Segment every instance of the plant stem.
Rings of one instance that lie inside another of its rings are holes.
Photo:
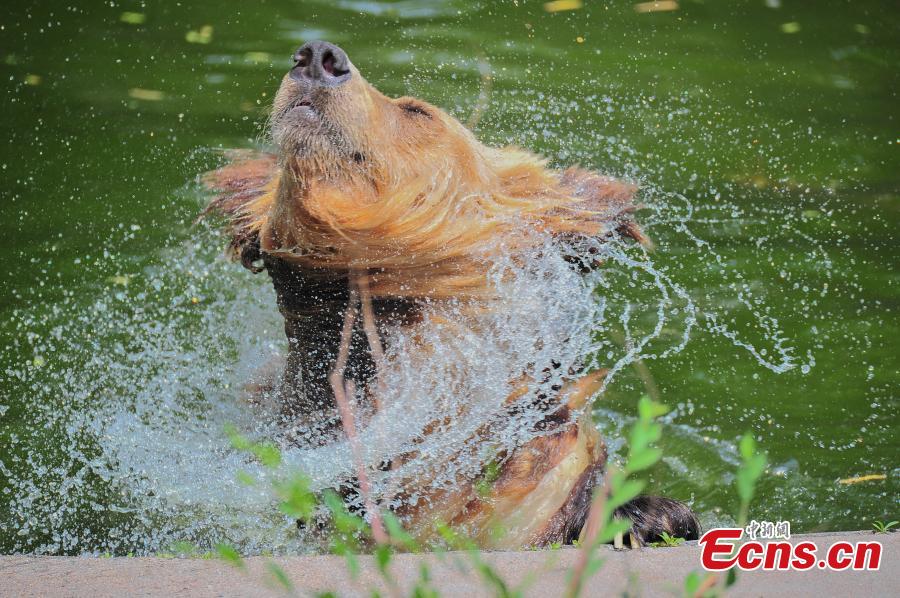
[[[579,595],[582,588],[584,574],[594,550],[597,539],[601,534],[606,523],[604,513],[610,487],[610,469],[608,468],[604,478],[603,485],[592,503],[585,523],[583,536],[580,541],[581,547],[579,558],[572,572],[572,576],[566,594],[567,598],[575,598]]]
[[[352,406],[348,397],[355,397],[355,384],[351,381],[345,381],[343,377],[349,353],[353,327],[356,319],[358,296],[357,290],[351,288],[347,309],[345,314],[338,356],[329,378],[342,421],[342,426],[348,438],[357,475],[366,510],[370,517],[370,523],[374,540],[380,545],[390,543],[382,523],[377,507],[371,499],[371,488],[364,463],[362,452],[355,426],[355,420]]]

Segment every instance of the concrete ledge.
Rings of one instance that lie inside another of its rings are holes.
[[[247,571],[242,571],[219,561],[196,559],[0,556],[0,596],[188,596],[281,596],[266,568],[268,559],[257,557],[246,559]],[[900,533],[876,536],[866,531],[794,536],[791,541],[811,540],[817,543],[820,556],[834,541],[879,541],[884,545],[880,570],[870,572],[821,570],[777,572],[743,572],[729,595],[740,596],[778,595],[789,592],[792,598],[812,596],[890,595],[900,587],[898,556]],[[630,595],[682,595],[684,578],[691,570],[700,570],[699,547],[694,543],[678,547],[619,551],[604,548],[606,561],[602,569],[587,584],[585,595],[596,596],[620,595],[628,589]],[[342,596],[369,595],[372,587],[387,590],[371,557],[361,557],[359,579],[352,580],[344,558],[333,556],[299,556],[274,559],[290,577],[299,595],[331,590]],[[578,559],[578,549],[566,548],[555,551],[482,553],[482,558],[500,572],[512,588],[530,579],[525,595],[542,597],[562,595],[566,582],[566,573]],[[399,555],[392,561],[391,570],[405,596],[419,577],[422,562],[429,564],[432,584],[445,596],[492,596],[474,571],[468,557],[461,552],[442,555]]]

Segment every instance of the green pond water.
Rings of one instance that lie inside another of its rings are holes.
[[[664,460],[650,472],[651,491],[688,501],[708,526],[730,522],[737,503],[733,482],[737,438],[750,429],[771,462],[750,514],[754,519],[791,520],[793,531],[850,530],[898,516],[898,238],[900,179],[900,10],[891,2],[681,1],[676,11],[640,13],[631,2],[586,1],[577,11],[548,12],[541,1],[439,2],[435,0],[303,2],[12,2],[0,9],[0,70],[3,86],[0,215],[0,552],[80,553],[161,551],[177,539],[208,546],[226,538],[249,552],[291,550],[289,525],[278,531],[241,507],[248,500],[206,442],[237,407],[222,406],[261,361],[258,355],[284,342],[269,285],[220,258],[225,239],[206,226],[191,225],[205,201],[195,176],[221,163],[219,149],[258,146],[268,105],[297,45],[314,38],[338,43],[369,81],[389,95],[417,95],[467,121],[483,91],[481,69],[491,68],[490,101],[475,130],[488,144],[518,144],[547,156],[555,166],[577,163],[641,183],[645,207],[638,216],[657,245],[652,260],[701,313],[682,351],[684,297],[668,303],[669,317],[644,351],[649,357],[623,368],[599,403],[595,418],[615,455],[640,395],[650,393],[675,409],[665,420]],[[649,284],[616,293],[610,304],[635,305],[620,337],[649,334],[655,326],[659,291]],[[846,485],[839,480],[871,474],[885,477]]]

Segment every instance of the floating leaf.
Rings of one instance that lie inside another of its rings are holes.
[[[840,484],[847,485],[871,481],[878,481],[885,480],[887,476],[884,474],[870,474],[866,475],[842,479],[838,480]]]
[[[135,99],[147,101],[162,101],[165,97],[165,93],[161,91],[141,88],[131,88],[128,93],[129,96]]]
[[[254,51],[244,53],[244,61],[255,63],[265,63],[271,61],[271,56],[268,52]]]
[[[639,13],[665,12],[678,10],[679,6],[678,2],[674,0],[658,0],[660,1],[643,2],[634,5],[634,10]]]
[[[544,10],[549,13],[552,13],[565,11],[576,10],[582,8],[583,4],[582,0],[553,0],[544,4]]]
[[[185,37],[186,41],[190,43],[204,44],[208,44],[212,41],[213,29],[212,25],[204,25],[198,30],[192,30],[187,33]]]
[[[120,21],[128,24],[137,25],[143,24],[146,20],[146,15],[142,13],[137,12],[133,12],[125,11],[120,16]]]
[[[107,281],[113,284],[120,286],[128,286],[129,282],[134,277],[130,275],[115,275],[107,278]]]

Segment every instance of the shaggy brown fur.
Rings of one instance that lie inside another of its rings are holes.
[[[492,309],[492,288],[485,275],[495,251],[514,254],[550,235],[566,239],[624,236],[648,242],[631,219],[634,186],[581,169],[551,170],[543,159],[516,147],[493,148],[480,144],[468,129],[440,109],[415,98],[388,98],[368,84],[339,48],[320,42],[297,51],[297,65],[284,78],[275,98],[270,123],[278,154],[235,152],[226,166],[205,176],[204,181],[217,194],[208,209],[229,216],[234,256],[252,271],[267,270],[273,280],[291,348],[281,390],[285,415],[321,425],[323,443],[330,441],[336,418],[328,376],[338,354],[341,323],[354,287],[370,293],[377,333],[416,322],[422,302],[462,298],[474,310]],[[605,449],[583,406],[598,391],[604,374],[598,372],[573,379],[547,402],[558,406],[546,422],[554,432],[537,437],[508,456],[489,493],[477,492],[470,480],[399,513],[417,537],[429,539],[432,521],[441,520],[462,527],[483,547],[511,547],[571,540],[579,531],[594,484],[607,459]],[[365,389],[374,404],[391,398],[379,394],[371,333],[358,322],[352,332],[346,377]],[[509,372],[511,403],[527,385],[522,372]],[[490,533],[498,522],[509,531],[500,539]],[[327,81],[326,60],[341,76]]]

